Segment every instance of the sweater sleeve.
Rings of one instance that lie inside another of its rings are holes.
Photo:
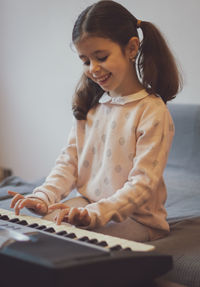
[[[70,192],[75,186],[77,181],[77,152],[76,143],[75,126],[73,125],[68,138],[68,142],[66,147],[57,158],[55,166],[47,177],[44,183],[40,186],[34,189],[33,194],[29,195],[31,197],[36,197],[41,199],[49,205],[60,201],[63,197],[67,196]]]
[[[133,161],[133,165],[127,180],[124,185],[111,196],[86,206],[91,218],[91,223],[87,228],[93,228],[105,225],[108,221],[113,220],[119,222],[124,220],[131,215],[138,211],[138,209],[153,198],[155,199],[158,194],[156,194],[158,185],[163,175],[164,168],[165,168],[174,133],[174,127],[173,122],[167,108],[163,105],[165,107],[154,108],[156,107],[151,105],[146,107],[141,116],[136,132],[136,153]]]

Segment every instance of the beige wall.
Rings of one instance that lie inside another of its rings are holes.
[[[82,66],[76,54],[70,49],[71,32],[74,21],[81,10],[87,5],[94,2],[75,0],[73,2],[65,0],[0,0],[0,124],[0,166],[13,168],[14,174],[28,180],[34,180],[47,175],[54,163],[56,157],[65,143],[72,121],[72,116],[70,104],[75,85],[81,72]],[[199,14],[200,4],[199,0],[171,0],[167,1],[155,0],[128,0],[124,1],[117,1],[123,4],[135,14],[140,19],[154,22],[164,33],[184,72],[185,87],[174,102],[200,104],[198,84],[198,79],[200,36],[198,29],[200,22]]]

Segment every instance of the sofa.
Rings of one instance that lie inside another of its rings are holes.
[[[168,198],[166,204],[171,231],[168,237],[152,242],[158,252],[169,254],[173,256],[174,267],[165,277],[171,281],[191,287],[200,287],[200,105],[178,104],[169,104],[169,108],[175,124],[175,135],[172,146],[164,176],[168,191]]]
[[[166,204],[168,215],[167,219],[170,225],[171,230],[170,235],[165,238],[151,242],[156,248],[156,252],[173,255],[173,269],[164,276],[164,279],[190,287],[200,287],[200,105],[176,104],[171,102],[168,106],[174,121],[175,127],[175,135],[164,175],[168,192],[168,198]],[[32,183],[28,183],[20,178],[15,176],[11,176],[0,182],[0,208],[9,209],[10,199],[7,193],[9,189],[16,191],[23,194],[29,194],[34,188],[42,183],[44,178]],[[31,212],[26,209],[28,215]]]

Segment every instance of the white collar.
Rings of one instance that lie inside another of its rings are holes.
[[[123,105],[131,102],[139,100],[149,95],[146,91],[147,90],[143,89],[138,92],[127,96],[123,96],[113,97],[109,96],[108,93],[105,92],[99,100],[99,103],[103,103],[101,104],[107,103],[119,105]]]

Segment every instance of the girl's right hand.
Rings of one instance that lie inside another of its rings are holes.
[[[48,212],[48,207],[46,203],[40,199],[38,198],[27,198],[20,194],[16,192],[10,191],[8,191],[8,194],[12,196],[13,196],[13,198],[10,205],[10,208],[14,208],[16,216],[17,215],[19,215],[21,209],[25,207],[30,209],[34,212],[39,214],[44,215]]]

